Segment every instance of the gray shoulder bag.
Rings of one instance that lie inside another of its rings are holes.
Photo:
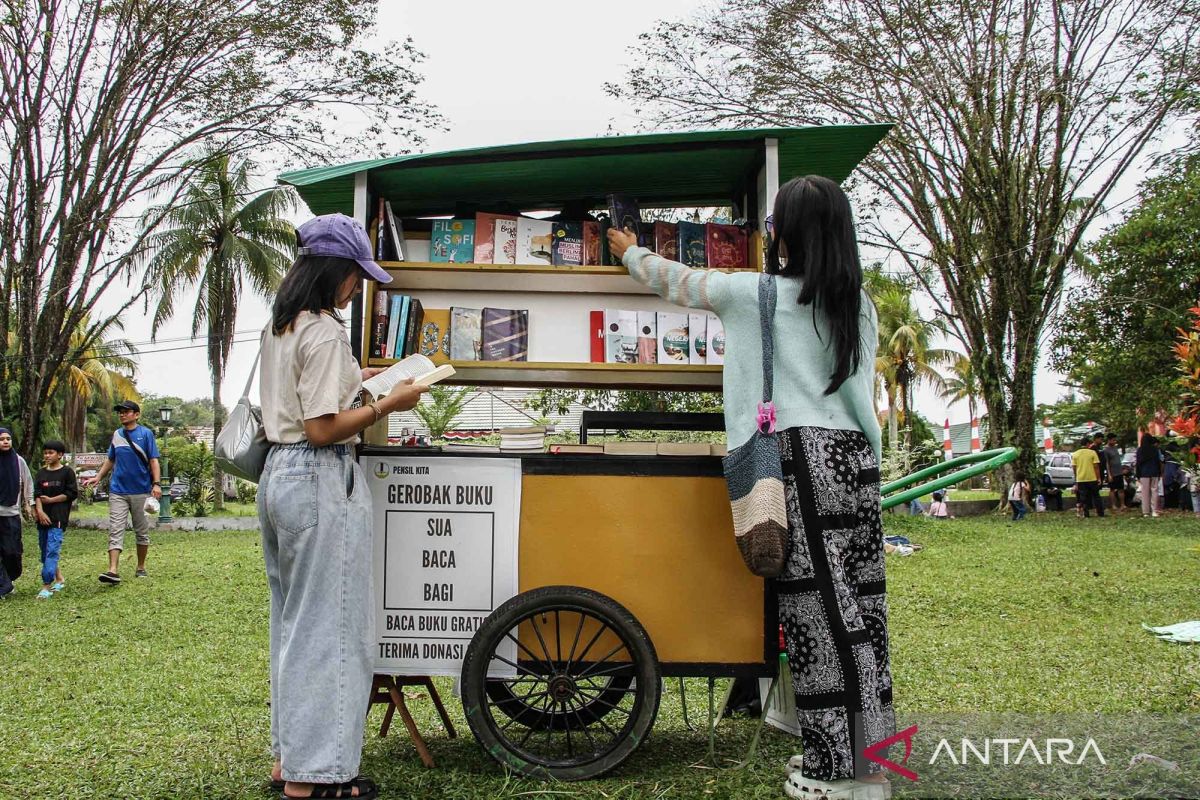
[[[758,407],[755,432],[749,440],[729,453],[722,461],[732,508],[735,539],[746,566],[755,574],[764,577],[777,577],[783,570],[787,553],[788,527],[779,441],[776,432],[776,416],[773,401],[773,336],[771,328],[776,303],[777,287],[772,275],[762,274],[759,281],[758,292],[762,344],[763,398]]]
[[[260,351],[256,356],[249,377],[242,395],[227,419],[214,444],[214,459],[219,468],[224,472],[254,483],[259,481],[271,445],[267,440],[262,421],[261,409],[251,403],[249,396],[261,354],[261,340]]]

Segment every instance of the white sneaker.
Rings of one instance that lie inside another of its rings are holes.
[[[827,782],[804,777],[798,772],[792,772],[784,785],[785,795],[798,800],[889,800],[891,796],[891,785],[886,782],[870,782],[847,779]]]

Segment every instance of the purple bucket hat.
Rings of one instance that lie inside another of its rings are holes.
[[[374,261],[369,237],[362,224],[343,214],[335,213],[316,217],[301,225],[296,231],[301,245],[298,250],[298,255],[329,256],[354,260],[374,280],[380,283],[391,283],[391,276]]]

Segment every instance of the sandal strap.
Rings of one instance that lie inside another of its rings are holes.
[[[311,798],[318,800],[348,800],[352,798],[372,798],[376,796],[376,785],[371,779],[356,777],[350,781],[338,784],[314,784],[311,794],[306,798],[292,798],[292,800],[307,800]],[[287,798],[291,797],[285,793],[282,797]],[[353,793],[357,787],[358,794]]]

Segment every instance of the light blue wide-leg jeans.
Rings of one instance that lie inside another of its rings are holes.
[[[270,597],[271,744],[274,755],[281,760],[284,779],[297,782],[338,783],[358,777],[372,674],[374,620],[371,584],[372,512],[368,487],[350,448],[341,444],[318,448],[302,443],[272,447],[259,486],[257,501]]]

